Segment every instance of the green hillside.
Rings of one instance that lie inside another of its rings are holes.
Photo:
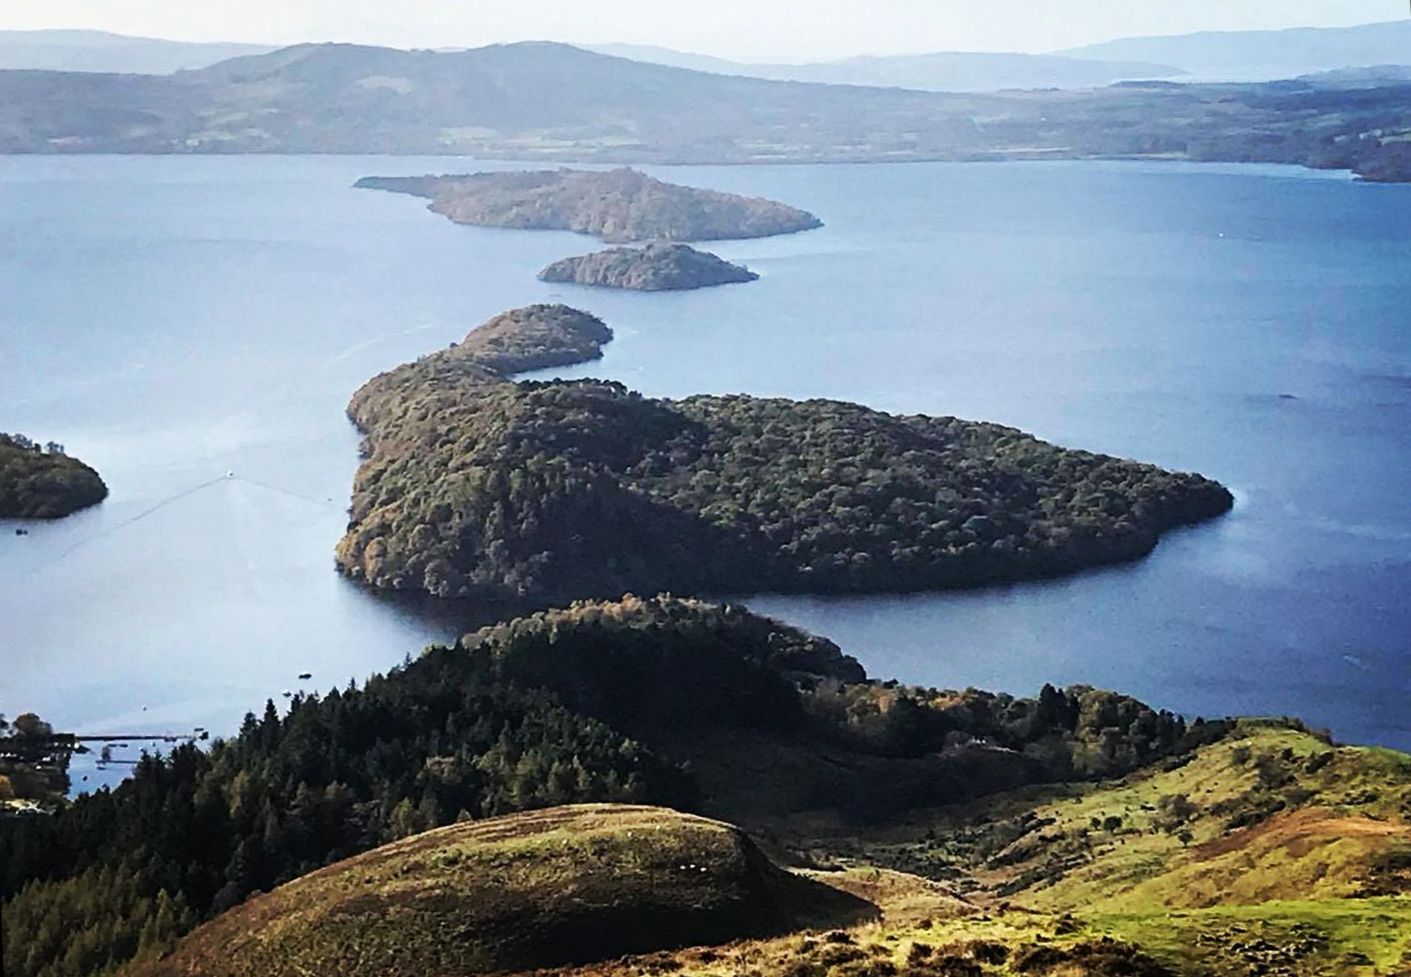
[[[1288,720],[1189,721],[1109,691],[1046,687],[1034,698],[874,681],[833,643],[732,606],[665,597],[582,603],[489,626],[363,686],[293,699],[289,714],[250,715],[237,738],[141,761],[129,781],[62,806],[54,816],[0,819],[5,971],[18,977],[89,977],[131,966],[154,974],[453,974],[574,966],[573,974],[627,977],[681,973],[701,977],[996,977],[1035,974],[1056,977],[1400,977],[1411,964],[1411,757],[1391,751],[1338,746]],[[694,809],[745,831],[653,809],[605,807],[496,821],[477,819],[586,802]],[[769,869],[758,850],[794,874]]]
[[[427,832],[330,866],[251,900],[192,933],[172,956],[134,971],[148,976],[199,974],[205,977],[274,977],[326,973],[346,975],[434,974],[442,977],[515,971],[608,959],[630,953],[758,937],[802,927],[871,918],[871,905],[774,867],[742,833],[727,825],[658,808],[603,805],[560,808],[447,827]]]

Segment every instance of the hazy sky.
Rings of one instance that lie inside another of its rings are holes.
[[[614,41],[656,44],[726,56],[791,59],[951,49],[1046,51],[1127,35],[1299,26],[1338,26],[1408,17],[1408,0],[461,0],[0,0],[0,28],[88,27],[126,33],[196,40],[235,40],[278,43],[312,40],[341,40],[402,46],[471,46],[509,40],[548,39],[588,43]]]

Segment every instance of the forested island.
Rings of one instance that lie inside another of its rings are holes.
[[[822,226],[814,215],[774,201],[665,183],[628,167],[605,171],[571,170],[481,173],[457,176],[365,177],[354,186],[409,194],[431,200],[430,209],[460,224],[506,228],[571,231],[592,235],[614,244],[648,240],[687,241],[758,238],[807,230]]]
[[[1391,971],[1410,947],[1411,756],[1338,746],[1290,721],[1189,721],[1110,691],[1046,687],[1035,698],[877,682],[831,642],[735,607],[667,597],[607,602],[585,602],[488,627],[360,685],[294,698],[284,716],[269,702],[230,739],[142,760],[123,785],[75,799],[52,816],[0,819],[5,974],[17,977],[82,977],[134,962],[136,974],[252,975],[517,972],[746,939],[749,943],[599,966],[604,977],[646,972],[738,973],[746,959],[761,977],[833,972],[839,961],[867,962],[889,977],[1017,974],[1162,977],[1248,974],[1251,959],[1289,960],[1292,974],[1362,975],[1357,959]],[[830,935],[779,941],[775,933],[822,928]],[[766,837],[774,865],[746,836]]]
[[[51,519],[60,518],[103,501],[108,493],[107,487],[94,469],[65,453],[63,446],[53,442],[42,445],[22,435],[0,433],[0,518]]]
[[[1219,516],[1233,505],[1228,490],[1208,479],[1045,443],[1012,428],[951,418],[889,415],[848,403],[719,396],[666,400],[646,398],[613,381],[511,382],[512,372],[596,355],[605,327],[595,319],[560,306],[537,306],[493,319],[456,346],[378,376],[354,395],[348,414],[367,435],[347,533],[337,549],[338,563],[348,575],[380,588],[476,597],[612,596],[627,592],[892,592],[966,587],[1061,574],[1144,556],[1168,528]],[[512,347],[521,330],[533,339],[518,354]]]
[[[757,280],[759,276],[745,267],[724,260],[713,254],[702,252],[683,244],[654,243],[642,248],[615,248],[583,256],[562,259],[546,267],[538,276],[541,281],[646,291],[688,290]]]
[[[434,357],[421,361],[431,370],[440,363],[472,367],[469,378],[476,378],[475,368],[491,371],[493,381],[505,375],[587,362],[601,357],[603,348],[613,337],[611,329],[594,315],[559,304],[540,304],[509,311],[493,318],[475,329],[465,341]]]

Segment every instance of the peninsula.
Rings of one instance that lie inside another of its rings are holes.
[[[689,290],[757,280],[759,276],[745,267],[728,262],[713,254],[696,250],[688,245],[655,243],[642,248],[615,248],[583,256],[563,259],[548,266],[539,275],[541,281],[645,291]]]
[[[368,177],[358,180],[354,186],[409,194],[431,200],[429,209],[461,224],[519,229],[566,230],[591,235],[613,244],[647,240],[690,241],[758,238],[813,229],[822,225],[816,216],[778,202],[663,182],[628,167],[607,171],[560,170],[480,173],[460,176]]]
[[[1207,478],[1048,444],[1012,428],[945,417],[895,416],[850,403],[724,396],[652,400],[611,381],[512,382],[510,373],[597,355],[607,328],[591,316],[558,306],[538,306],[497,317],[451,348],[380,375],[355,394],[348,414],[366,434],[366,458],[356,477],[348,532],[336,550],[343,571],[376,587],[452,596],[507,598],[614,596],[627,592],[897,592],[957,588],[1052,576],[1144,556],[1171,527],[1219,516],[1233,505],[1229,491]]]
[[[50,519],[59,518],[103,501],[108,493],[107,487],[94,469],[65,453],[63,446],[55,443],[41,445],[22,435],[0,434],[0,518]]]

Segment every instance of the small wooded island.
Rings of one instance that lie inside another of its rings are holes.
[[[107,487],[94,469],[64,452],[63,446],[53,443],[41,445],[22,435],[0,434],[0,518],[56,519],[101,502],[108,494]]]
[[[628,167],[605,171],[558,170],[413,177],[366,177],[355,182],[357,188],[386,190],[430,199],[429,209],[461,224],[504,228],[572,231],[592,235],[611,243],[643,241],[694,241],[758,238],[819,228],[822,221],[810,213],[774,201],[665,183]]]
[[[645,291],[689,290],[735,283],[745,283],[757,280],[759,276],[747,268],[679,243],[654,243],[642,248],[615,248],[582,256],[563,259],[548,266],[538,276],[541,281]]]
[[[376,377],[354,395],[348,414],[366,434],[366,459],[356,478],[349,530],[336,551],[342,570],[379,588],[479,597],[614,596],[627,592],[892,592],[966,587],[1062,574],[1145,556],[1168,528],[1219,516],[1233,505],[1229,491],[1209,479],[1045,443],[1012,428],[951,418],[894,416],[849,403],[723,396],[651,400],[611,381],[512,382],[507,376],[524,369],[596,356],[609,332],[597,318],[560,306],[536,306],[495,318],[456,346]]]

